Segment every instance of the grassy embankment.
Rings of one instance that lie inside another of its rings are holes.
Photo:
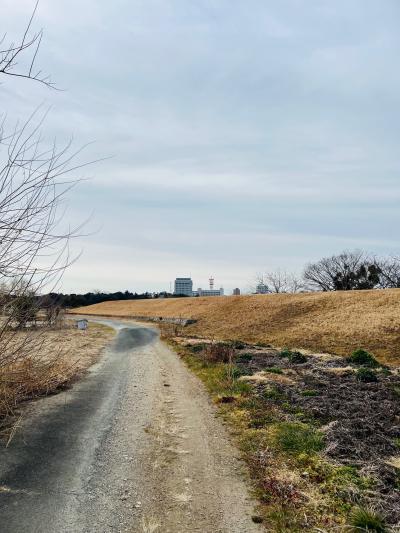
[[[326,293],[314,293],[290,295],[269,295],[209,298],[187,298],[106,302],[78,309],[72,312],[121,317],[142,316],[195,318],[197,322],[184,328],[183,334],[221,340],[234,339],[252,343],[262,342],[279,347],[287,346],[292,348],[331,353],[345,356],[361,346],[374,354],[383,362],[396,364],[400,359],[400,289],[379,291],[361,291]]]
[[[377,363],[351,363],[342,360],[360,347],[373,351],[381,363],[397,364],[400,357],[400,290],[340,293],[159,300],[103,303],[76,311],[120,317],[144,316],[195,318],[197,323],[183,328],[162,324],[163,334],[192,370],[202,379],[232,431],[249,467],[260,504],[259,516],[253,518],[263,520],[268,531],[284,532],[311,531],[390,531],[400,519],[399,435],[398,430],[400,383],[397,371],[383,368]],[[292,355],[267,346],[301,348],[316,353],[329,352],[343,357]],[[188,341],[191,336],[214,340],[211,346],[195,340]],[[228,339],[245,342],[223,344],[215,341]]]

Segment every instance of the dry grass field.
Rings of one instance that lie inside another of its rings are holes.
[[[19,331],[9,334],[10,339],[7,345],[3,339],[3,344],[12,352],[14,346],[18,347],[19,358],[13,363],[0,366],[0,429],[4,424],[7,430],[9,416],[15,414],[21,402],[53,393],[68,386],[71,382],[79,377],[86,369],[97,361],[100,355],[101,351],[114,335],[114,331],[110,328],[99,324],[90,324],[87,331],[80,331],[73,327],[72,323],[66,323],[62,328],[50,329],[39,329],[31,331]]]
[[[383,362],[395,364],[400,360],[400,289],[386,290],[320,293],[261,295],[203,298],[187,298],[106,302],[77,309],[72,312],[96,315],[106,315],[118,317],[133,317],[138,316],[195,318],[197,322],[184,328],[184,334],[221,340],[238,339],[253,343],[264,343],[279,347],[286,347],[332,353],[345,356],[361,346],[373,353]]]

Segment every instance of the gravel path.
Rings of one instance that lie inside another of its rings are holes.
[[[152,328],[116,321],[102,320],[119,331],[100,362],[92,368],[87,376],[68,391],[33,403],[25,410],[21,425],[9,447],[2,450],[0,469],[0,493],[1,531],[5,533],[76,533],[135,532],[184,533],[191,532],[214,533],[253,533],[262,529],[251,521],[253,503],[246,487],[243,467],[201,384],[186,368],[176,355],[159,340],[157,332]]]

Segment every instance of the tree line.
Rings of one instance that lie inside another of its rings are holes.
[[[280,269],[257,276],[257,292],[270,293],[290,293],[316,291],[341,291],[396,288],[400,288],[400,257],[379,257],[361,250],[345,251],[339,254],[323,258],[315,262],[310,262],[305,266],[302,276],[298,276],[285,270]]]

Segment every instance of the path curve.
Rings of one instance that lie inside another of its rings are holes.
[[[214,533],[254,533],[262,530],[250,520],[254,503],[249,496],[243,467],[201,383],[186,368],[177,355],[159,340],[158,332],[153,328],[127,322],[103,319],[95,321],[112,326],[117,330],[117,335],[98,364],[94,365],[84,379],[65,392],[30,404],[24,411],[22,423],[9,448],[1,450],[0,475],[0,495],[1,531],[5,533],[95,533],[133,532],[186,533],[191,532]]]

